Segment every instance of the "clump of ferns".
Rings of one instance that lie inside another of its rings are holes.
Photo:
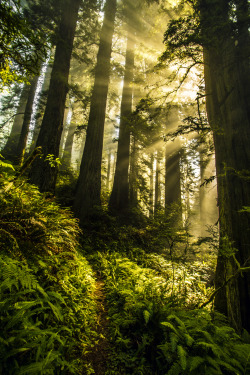
[[[208,311],[202,310],[196,311],[184,311],[176,312],[166,317],[166,320],[161,323],[165,338],[162,343],[158,345],[159,353],[157,360],[160,374],[175,375],[183,374],[198,375],[202,374],[207,375],[239,375],[248,374],[250,370],[250,345],[242,342],[240,338],[232,328],[224,324],[214,324]]]
[[[58,253],[62,251],[74,252],[76,247],[78,247],[78,237],[80,230],[77,221],[69,210],[62,209],[52,201],[47,199],[33,186],[23,182],[22,186],[15,186],[8,191],[2,190],[0,198],[0,241],[2,249],[15,254],[22,253],[31,254]]]
[[[86,260],[78,255],[67,267],[63,262],[57,265],[57,272],[61,283],[46,283],[36,270],[36,266],[33,270],[23,261],[13,259],[8,256],[3,255],[0,259],[0,374],[30,374],[37,375],[58,373],[63,374],[82,374],[82,367],[80,359],[82,354],[91,344],[91,332],[90,327],[93,322],[95,311],[95,307],[92,296],[94,288],[94,281],[91,269]],[[39,269],[47,268],[48,264],[46,256],[44,260],[39,260]]]

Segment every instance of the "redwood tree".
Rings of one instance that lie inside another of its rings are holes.
[[[112,192],[110,197],[109,206],[111,210],[120,212],[128,209],[129,203],[129,166],[130,144],[130,127],[129,116],[131,116],[132,110],[132,98],[133,90],[131,83],[133,79],[134,59],[135,34],[129,29],[127,39],[127,44],[125,66],[125,70],[121,106],[120,119],[119,134],[116,167]]]
[[[107,0],[105,6],[104,20],[100,34],[100,40],[95,71],[95,77],[94,84],[90,106],[90,110],[85,145],[81,163],[80,172],[77,185],[74,204],[74,210],[77,216],[83,221],[95,206],[100,206],[101,202],[100,198],[101,190],[101,170],[102,158],[103,140],[105,116],[107,98],[110,73],[110,62],[112,47],[112,39],[114,30],[114,26],[117,2],[116,0]]]
[[[54,192],[58,168],[45,159],[49,155],[53,155],[54,159],[58,158],[60,142],[63,126],[63,119],[66,96],[68,88],[68,80],[73,43],[78,15],[78,12],[81,0],[65,0],[63,3],[60,23],[57,38],[56,48],[49,89],[47,103],[39,135],[37,141],[36,146],[42,146],[43,158],[37,158],[33,164],[30,173],[30,182],[38,186],[41,191]]]
[[[250,245],[250,218],[249,214],[250,200],[250,181],[249,177],[250,153],[250,69],[249,60],[250,54],[249,31],[249,2],[245,0],[237,0],[230,2],[223,0],[200,0],[192,2],[193,13],[176,21],[172,21],[165,35],[167,50],[163,57],[169,60],[174,56],[183,60],[191,59],[194,64],[200,63],[202,51],[204,56],[204,66],[206,93],[207,114],[213,133],[215,148],[218,194],[220,236],[220,243],[216,274],[216,287],[218,291],[215,301],[215,308],[219,311],[225,313],[235,328],[239,331],[244,328],[250,331]]]

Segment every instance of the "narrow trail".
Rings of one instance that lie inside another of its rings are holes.
[[[108,338],[108,316],[105,298],[104,283],[98,275],[96,278],[96,284],[95,297],[97,305],[97,316],[96,331],[98,339],[95,344],[91,351],[88,355],[88,359],[91,363],[96,375],[104,375],[107,369],[107,363],[110,346]]]

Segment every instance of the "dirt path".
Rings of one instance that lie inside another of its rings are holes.
[[[97,316],[98,314],[96,329],[97,337],[97,341],[95,345],[91,351],[88,355],[88,359],[91,363],[96,375],[104,375],[106,371],[107,367],[107,363],[109,350],[108,331],[108,318],[107,309],[105,301],[104,283],[101,278],[97,276],[96,285],[95,297],[97,305]]]

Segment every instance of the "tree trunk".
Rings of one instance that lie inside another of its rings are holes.
[[[81,163],[80,174],[78,179],[74,205],[74,210],[81,222],[88,216],[93,208],[101,205],[101,201],[100,197],[101,191],[101,175],[102,155],[105,115],[108,89],[110,73],[110,61],[112,49],[112,40],[114,29],[114,25],[116,10],[116,0],[107,0],[105,6],[105,11],[103,25],[101,31],[99,49],[97,57],[97,62],[95,70],[95,78],[90,107],[90,111],[84,150]]]
[[[130,135],[129,118],[132,111],[132,98],[133,90],[131,83],[133,79],[134,59],[134,49],[135,43],[134,38],[134,34],[129,32],[128,34],[127,41],[125,68],[124,80],[122,96],[120,118],[119,136],[118,143],[116,167],[112,192],[110,197],[109,206],[111,211],[121,212],[129,208],[129,177],[128,179],[129,168]]]
[[[153,193],[154,185],[154,155],[155,154],[151,153],[150,158],[150,177],[149,196],[149,215],[152,219],[153,218],[154,208],[154,191]]]
[[[110,187],[110,183],[111,167],[111,152],[109,149],[108,154],[108,160],[107,171],[107,175],[106,188],[108,192]]]
[[[39,135],[37,141],[36,146],[42,146],[43,158],[37,158],[33,164],[30,174],[30,182],[38,186],[40,190],[54,193],[58,168],[44,159],[49,155],[53,155],[53,159],[58,158],[60,142],[63,126],[63,118],[67,91],[70,63],[77,20],[78,12],[81,0],[65,0],[58,32],[58,38],[56,46],[55,57],[51,75],[50,85],[48,95],[47,103]]]
[[[51,76],[52,68],[52,64],[48,63],[45,74],[44,80],[39,98],[38,104],[37,108],[40,113],[39,119],[36,119],[32,135],[32,139],[30,149],[29,148],[29,153],[31,153],[35,148],[35,147],[40,130],[44,111],[45,111],[48,93]]]
[[[63,128],[62,132],[61,137],[59,148],[59,156],[61,159],[64,153],[64,150],[67,137],[70,126],[70,123],[67,122],[70,109],[69,106],[69,101],[67,96],[66,95],[65,110],[64,108],[63,124]]]
[[[73,113],[70,124],[69,125],[68,132],[66,138],[63,154],[62,161],[62,167],[65,168],[65,167],[68,168],[71,166],[71,162],[73,145],[74,137],[77,126],[76,120],[75,122],[74,119],[74,111]]]
[[[137,186],[138,172],[137,170],[138,166],[138,157],[137,152],[136,139],[133,135],[132,140],[130,162],[130,166],[129,183],[130,187],[129,188],[129,198],[130,206],[134,208],[138,207],[138,190]]]
[[[248,98],[249,87],[245,87],[246,62],[238,59],[238,49],[235,45],[229,25],[228,12],[228,1],[218,0],[212,10],[204,0],[201,14],[203,23],[207,27],[207,22],[212,21],[211,28],[213,28],[213,20],[216,20],[217,35],[213,35],[213,43],[204,47],[205,77],[207,100],[207,109],[209,121],[213,131],[215,147],[218,195],[220,232],[220,246],[216,272],[216,287],[221,286],[225,280],[236,272],[239,265],[249,265],[250,253],[250,218],[248,213],[240,211],[246,206],[250,207],[250,183],[249,179],[250,151],[249,147],[250,139],[249,96]],[[234,327],[239,331],[242,327],[250,331],[250,273],[244,273],[241,277],[232,280],[217,296],[215,302],[215,308],[221,312],[226,313]],[[218,33],[218,24],[222,28]]]
[[[168,209],[169,205],[173,204],[174,203],[181,203],[181,183],[180,160],[180,151],[178,150],[174,151],[170,156],[167,151],[166,153],[165,166],[165,209]]]
[[[39,77],[40,76],[36,76],[31,80],[30,87],[28,97],[26,105],[25,110],[22,127],[17,148],[16,160],[19,165],[22,165],[24,157],[27,141],[30,123],[31,118],[32,114],[32,109],[34,101],[36,89]]]
[[[155,192],[154,211],[154,216],[157,216],[157,212],[158,213],[161,206],[161,196],[160,177],[161,173],[160,169],[160,165],[162,157],[161,153],[158,149],[156,156],[156,162],[155,181]]]
[[[1,153],[5,159],[6,159],[14,163],[18,162],[16,158],[18,142],[20,137],[23,121],[24,117],[25,109],[28,98],[30,87],[31,89],[30,85],[25,85],[22,90],[17,110],[11,131],[7,141]]]

